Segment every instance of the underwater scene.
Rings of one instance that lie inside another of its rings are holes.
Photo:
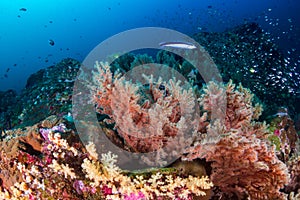
[[[60,1],[40,0],[0,0],[0,200],[12,199],[21,200],[225,200],[300,200],[300,0],[178,0],[166,1],[108,0],[66,0]]]

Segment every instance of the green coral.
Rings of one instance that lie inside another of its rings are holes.
[[[275,145],[276,149],[275,147],[276,151],[280,151],[280,149],[281,141],[279,137],[273,134],[271,134],[268,136],[268,140],[272,143],[271,144]]]

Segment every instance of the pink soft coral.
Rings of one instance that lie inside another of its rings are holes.
[[[203,132],[198,132],[198,140],[193,147],[188,149],[186,159],[191,160],[198,158],[204,158],[211,163],[212,171],[211,178],[214,184],[224,193],[229,196],[233,195],[241,199],[248,197],[252,199],[285,199],[284,194],[279,191],[289,181],[289,177],[287,167],[277,157],[274,149],[266,139],[267,131],[266,127],[264,123],[253,122],[253,120],[258,118],[262,108],[258,105],[252,106],[252,95],[249,90],[245,89],[240,85],[236,90],[234,85],[230,82],[226,85],[219,85],[215,83],[211,83],[204,89],[204,93],[200,99],[200,104],[205,112],[208,112],[208,117],[200,121],[200,130]],[[217,105],[221,105],[226,100],[226,106],[220,109]],[[202,123],[205,119],[211,123]],[[213,112],[218,115],[213,116]],[[220,119],[217,117],[224,117]]]
[[[194,126],[193,119],[194,108],[196,104],[192,89],[184,89],[181,82],[173,79],[166,82],[161,79],[155,80],[152,76],[148,77],[145,76],[148,85],[147,87],[140,84],[134,84],[130,81],[128,81],[118,73],[112,74],[108,65],[101,63],[97,63],[96,67],[98,71],[94,73],[94,79],[95,87],[93,92],[95,104],[99,113],[108,115],[110,119],[105,120],[107,123],[114,124],[114,128],[119,136],[125,141],[125,147],[134,152],[151,152],[159,150],[159,157],[177,154],[179,155],[184,146],[191,142],[191,136],[186,137],[185,133],[191,133],[190,129],[194,128],[188,125]],[[170,152],[161,152],[166,150],[168,147]],[[146,95],[147,100],[144,100]]]

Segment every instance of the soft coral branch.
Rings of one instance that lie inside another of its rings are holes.
[[[94,100],[99,113],[108,115],[110,117],[109,122],[114,124],[114,128],[117,132],[125,141],[125,146],[129,147],[131,151],[138,152],[150,152],[164,148],[172,143],[172,148],[182,148],[188,141],[192,141],[188,137],[184,138],[184,134],[189,132],[188,130],[193,128],[194,124],[192,123],[195,104],[195,100],[192,89],[184,89],[183,84],[179,81],[172,79],[166,82],[161,79],[155,80],[152,76],[144,77],[148,82],[148,85],[134,84],[130,81],[126,80],[117,73],[113,75],[106,63],[96,63],[96,68],[98,71],[94,73],[94,80],[95,88],[93,92]],[[183,122],[190,123],[193,127],[186,126]],[[144,96],[149,98],[143,101]],[[141,89],[144,89],[143,93]]]

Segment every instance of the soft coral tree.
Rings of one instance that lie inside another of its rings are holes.
[[[182,148],[191,142],[191,131],[195,126],[193,113],[195,113],[195,100],[192,88],[185,89],[182,83],[173,79],[164,82],[160,77],[157,81],[151,76],[143,76],[147,80],[148,86],[133,83],[127,80],[117,72],[114,75],[110,70],[110,66],[104,63],[96,63],[97,70],[94,74],[94,79],[93,96],[98,113],[107,115],[110,117],[104,121],[113,125],[117,135],[121,137],[126,142],[124,146],[133,152],[145,153],[146,152],[159,151],[165,147],[169,147],[169,153],[161,152],[159,157],[175,154],[179,155]],[[141,92],[140,88],[146,88],[146,91]],[[145,96],[150,98],[145,100]]]
[[[211,82],[204,88],[204,92],[199,100],[204,112],[208,113],[203,120],[210,121],[210,124],[201,122],[198,134],[198,139],[193,146],[188,149],[186,159],[191,160],[198,158],[204,158],[211,163],[212,171],[211,178],[213,182],[224,194],[242,199],[249,197],[253,199],[284,199],[285,195],[280,190],[289,180],[289,175],[286,165],[277,158],[274,146],[272,146],[266,138],[268,133],[267,127],[264,123],[254,122],[259,116],[261,112],[261,107],[257,103],[254,107],[252,103],[253,94],[248,90],[240,86],[237,88],[230,82],[226,85],[218,84]],[[218,104],[225,100],[226,102],[225,107],[221,110]],[[213,120],[212,112],[218,113]],[[219,120],[220,115],[224,117]]]

